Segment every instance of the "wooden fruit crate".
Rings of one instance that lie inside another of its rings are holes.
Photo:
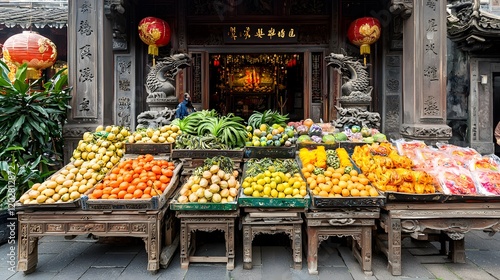
[[[178,211],[233,211],[238,209],[238,200],[237,196],[233,202],[221,203],[215,203],[211,202],[203,203],[194,202],[180,203],[178,201],[179,193],[177,193],[170,203],[170,209]]]
[[[81,202],[83,194],[77,199],[72,201],[64,202],[53,203],[29,204],[23,204],[18,200],[14,203],[14,207],[16,211],[20,210],[27,211],[35,211],[39,210],[41,211],[46,210],[69,209],[76,209],[81,208]],[[65,169],[69,165],[73,163],[71,162],[66,165],[49,177],[56,177],[61,174],[61,171]],[[30,190],[28,191],[24,193],[28,193]]]
[[[172,144],[170,143],[125,143],[125,153],[128,154],[170,154],[172,150]]]
[[[245,147],[244,158],[262,158],[266,157],[273,158],[294,158],[296,154],[296,146],[292,145],[294,146],[286,147],[267,146],[265,147],[251,147],[249,146]]]
[[[262,197],[256,198],[251,196],[247,196],[243,194],[243,189],[241,189],[239,194],[238,203],[239,207],[244,207],[267,208],[303,208],[307,209],[310,204],[310,197],[311,196],[307,195],[303,198],[272,198]]]
[[[102,210],[106,211],[125,210],[139,210],[143,211],[150,210],[157,210],[163,207],[176,191],[179,184],[181,169],[182,171],[182,164],[178,162],[174,171],[173,177],[164,192],[160,195],[154,196],[149,199],[115,199],[111,200],[103,199],[89,199],[87,195],[82,198],[82,210]],[[93,191],[89,190],[88,195]]]
[[[385,205],[386,199],[385,195],[381,195],[374,197],[326,197],[316,196],[311,194],[312,206],[316,208],[327,208],[350,207],[380,207]]]
[[[386,192],[382,192],[382,193],[386,198],[387,203],[394,202],[444,202],[447,198],[445,194],[438,192],[430,194],[415,194],[399,192],[387,191]]]

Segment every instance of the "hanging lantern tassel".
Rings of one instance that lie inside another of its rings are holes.
[[[40,78],[41,76],[41,70],[35,69],[36,68],[32,68],[28,67],[26,71],[26,78],[30,80],[36,80]]]
[[[366,60],[367,55],[370,55],[370,45],[368,44],[362,44],[360,47],[360,54],[363,55],[364,59],[364,64],[366,67],[367,60],[366,62],[367,58]]]
[[[153,44],[154,45],[149,45],[148,48],[148,54],[152,55],[152,65],[155,66],[155,56],[158,56],[158,48],[157,46]]]

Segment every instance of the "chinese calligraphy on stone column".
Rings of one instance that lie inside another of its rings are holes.
[[[93,86],[95,75],[94,69],[95,59],[92,52],[96,49],[92,44],[92,40],[95,33],[91,23],[97,22],[91,18],[93,11],[93,7],[91,1],[83,1],[79,8],[79,13],[77,17],[77,51],[79,51],[78,59],[77,83],[78,81],[77,94],[77,113],[78,117],[97,117],[95,106],[96,98],[92,94],[97,94],[94,90]]]
[[[132,93],[131,88],[133,87],[131,74],[133,71],[131,70],[132,66],[132,61],[130,55],[117,55],[115,58],[116,80],[117,86],[115,86],[116,111],[115,123],[122,126],[128,127],[132,127],[132,118],[131,116],[135,114],[132,106],[135,102],[135,97]]]
[[[423,24],[424,32],[424,65],[423,74],[425,78],[424,84],[426,84],[426,89],[423,95],[424,101],[423,114],[426,116],[437,116],[440,112],[438,104],[439,99],[434,96],[438,90],[440,78],[440,71],[442,71],[439,65],[440,61],[439,57],[441,48],[442,40],[438,35],[439,28],[436,10],[438,4],[438,0],[426,0],[424,11],[425,11]]]

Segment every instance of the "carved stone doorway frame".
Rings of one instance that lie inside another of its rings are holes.
[[[493,112],[494,108],[493,95],[493,73],[500,73],[500,64],[498,58],[470,57],[470,92],[468,108],[469,114],[468,134],[467,136],[471,147],[483,154],[489,154],[494,153],[495,145],[493,141]],[[485,77],[482,81],[482,77]]]

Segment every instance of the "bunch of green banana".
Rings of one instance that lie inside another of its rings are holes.
[[[199,123],[197,130],[198,135],[207,135],[207,134],[216,136],[222,143],[226,145],[230,148],[244,147],[247,137],[247,132],[245,127],[243,124],[243,119],[230,113],[226,116],[214,117],[206,117],[203,121]]]
[[[248,125],[253,127],[254,128],[259,128],[263,124],[268,124],[266,125],[271,126],[274,124],[278,124],[284,127],[286,126],[286,122],[288,121],[288,114],[284,115],[283,115],[276,111],[271,110],[267,110],[263,112],[262,113],[257,111],[256,111],[249,117],[248,121]]]
[[[221,142],[216,136],[212,135],[208,135],[202,136],[186,134],[182,134],[177,136],[175,144],[175,149],[189,149],[194,150],[221,149],[223,150],[228,149],[228,146]]]
[[[327,166],[334,167],[332,168],[336,169],[340,167],[340,161],[336,152],[334,151],[336,150],[326,150],[327,158],[326,163],[327,161]]]
[[[194,112],[182,119],[175,119],[172,121],[172,125],[177,125],[183,133],[185,133],[193,135],[198,135],[197,128],[198,126],[205,118],[210,117],[217,117],[218,115],[217,111],[213,110],[204,110],[200,111]]]

